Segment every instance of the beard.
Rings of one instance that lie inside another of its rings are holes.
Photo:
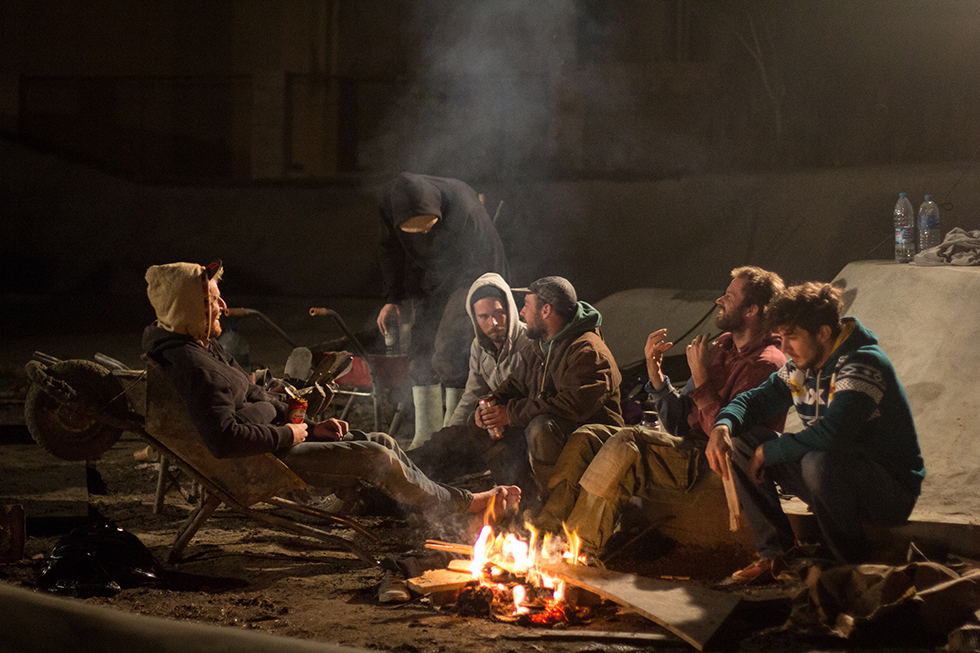
[[[493,329],[485,335],[493,342],[493,344],[499,349],[503,345],[506,340],[507,333],[505,329],[502,328]]]
[[[536,325],[534,326],[528,325],[526,330],[526,334],[529,339],[536,340],[543,340],[546,335],[546,328],[542,325]]]
[[[744,310],[740,305],[734,312],[730,313],[720,309],[715,321],[716,328],[729,332],[736,332],[741,330],[745,327]]]

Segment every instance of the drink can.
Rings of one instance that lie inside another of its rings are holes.
[[[308,401],[298,396],[291,396],[288,405],[288,419],[293,423],[299,424],[304,422],[306,415],[308,405]]]
[[[656,411],[648,410],[643,412],[643,415],[640,424],[643,427],[659,430],[660,426],[658,413]]]
[[[491,395],[487,395],[480,398],[478,402],[479,409],[496,405],[496,399]],[[491,439],[500,439],[503,435],[503,429],[498,427],[487,429],[489,435]]]

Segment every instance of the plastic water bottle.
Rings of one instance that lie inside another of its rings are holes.
[[[895,263],[910,263],[915,253],[915,219],[913,207],[907,197],[906,193],[902,192],[895,206],[893,215],[895,239]]]
[[[920,206],[918,214],[918,251],[922,251],[939,245],[941,241],[940,236],[940,229],[938,207],[932,200],[930,195],[926,195],[925,200]]]

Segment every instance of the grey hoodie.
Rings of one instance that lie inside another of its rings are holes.
[[[477,279],[469,289],[466,299],[466,308],[474,328],[475,337],[470,348],[469,371],[464,393],[451,418],[449,425],[454,426],[467,424],[474,413],[478,401],[481,396],[491,393],[515,368],[520,360],[519,350],[529,342],[525,332],[527,327],[519,318],[519,313],[510,288],[501,276],[495,273],[486,273]],[[508,329],[507,338],[499,352],[479,326],[474,315],[471,298],[478,289],[489,285],[499,288],[507,297]]]

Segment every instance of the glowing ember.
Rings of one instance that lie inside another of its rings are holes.
[[[526,615],[532,622],[542,624],[569,620],[565,605],[565,583],[541,571],[535,564],[539,561],[579,564],[581,540],[576,533],[565,530],[565,542],[546,533],[542,539],[533,527],[527,525],[530,535],[526,542],[513,533],[495,535],[489,525],[482,529],[473,547],[470,572],[482,587],[488,588],[499,597],[507,596],[513,602],[511,616]]]

